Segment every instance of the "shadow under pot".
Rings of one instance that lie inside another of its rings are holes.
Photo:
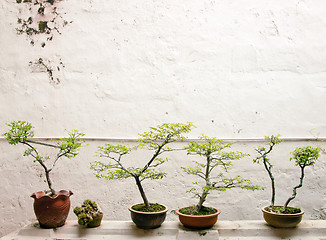
[[[30,196],[34,199],[34,211],[41,228],[54,228],[63,226],[65,224],[70,208],[70,196],[74,194],[70,191],[62,190],[58,192],[53,196],[46,195],[46,193],[42,191],[34,193]]]
[[[266,222],[270,225],[274,227],[281,228],[291,228],[295,227],[300,223],[302,219],[302,216],[304,213],[305,212],[301,210],[301,212],[293,214],[284,214],[276,213],[268,211],[269,206],[262,208],[263,216]],[[278,207],[282,207],[280,206],[275,206]]]
[[[131,214],[131,218],[132,220],[136,225],[136,226],[142,229],[151,229],[160,227],[161,225],[164,221],[165,220],[168,209],[165,205],[159,204],[163,209],[163,210],[156,212],[144,212],[136,210],[135,211],[135,207],[139,206],[141,204],[136,204],[128,208]]]

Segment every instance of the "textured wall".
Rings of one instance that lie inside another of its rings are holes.
[[[279,133],[288,138],[322,138],[326,136],[325,112],[326,72],[326,4],[323,0],[255,1],[242,0],[162,1],[63,0],[56,3],[59,21],[67,20],[68,24],[60,29],[61,34],[55,33],[52,41],[46,41],[46,47],[40,46],[45,36],[41,34],[34,37],[35,45],[29,44],[30,40],[26,35],[17,35],[18,19],[37,15],[28,9],[28,4],[17,4],[15,0],[1,0],[0,5],[0,100],[1,104],[0,129],[2,134],[6,129],[4,123],[16,120],[27,120],[35,124],[37,137],[63,137],[66,129],[77,129],[85,133],[88,138],[131,139],[137,138],[137,133],[162,122],[181,122],[192,121],[198,127],[189,136],[194,139],[201,133],[228,139],[256,139],[267,135]],[[33,165],[31,160],[22,157],[23,148],[10,146],[1,139],[0,176],[1,183],[0,212],[0,236],[32,220],[33,216],[29,194],[41,188],[42,180],[37,177],[38,167]],[[129,189],[129,181],[125,180],[126,191],[119,196],[109,191],[121,189],[120,182],[105,183],[94,178],[89,169],[89,162],[93,160],[96,147],[104,142],[96,140],[83,150],[77,160],[63,161],[54,174],[59,188],[71,188],[75,193],[74,204],[80,203],[88,192],[100,194],[93,198],[99,201],[107,214],[105,219],[126,219],[128,214],[123,206],[132,203],[133,189]],[[228,202],[225,212],[231,213],[220,216],[225,219],[239,218],[250,219],[260,218],[259,208],[265,201],[268,191],[242,194],[246,200],[234,199],[234,191],[226,194],[226,200],[221,200],[218,193],[212,201],[215,206]],[[312,181],[306,181],[307,198],[303,199],[309,219],[315,214],[313,209],[320,209],[325,201],[325,183],[321,178],[325,173],[325,156],[309,174]],[[167,200],[172,209],[182,204],[185,197],[183,176],[178,169],[179,162],[185,161],[183,154],[176,154],[177,161],[171,161],[166,169],[174,177],[159,183],[172,196],[167,199],[165,194],[156,196],[159,200]],[[294,146],[307,143],[290,141],[283,144],[275,158],[286,162]],[[244,170],[254,179],[259,180],[265,176],[260,167],[244,164]],[[261,143],[241,141],[235,147],[248,152]],[[50,79],[45,68],[34,63],[40,58],[53,69],[54,80]],[[279,170],[283,183],[288,183],[287,170]],[[240,210],[236,203],[247,207],[249,201],[253,208]],[[37,16],[34,20],[46,20],[51,13],[47,13],[44,17]],[[313,207],[308,204],[313,199],[315,203]],[[169,186],[176,186],[177,192]],[[68,173],[60,171],[66,169]]]

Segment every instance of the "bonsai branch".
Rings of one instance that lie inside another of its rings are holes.
[[[255,149],[258,153],[260,156],[253,160],[254,163],[259,163],[259,160],[262,159],[263,161],[264,167],[268,174],[271,181],[271,189],[272,193],[271,202],[271,206],[274,206],[275,202],[275,194],[276,196],[275,189],[275,180],[271,170],[273,166],[267,156],[270,154],[274,147],[276,145],[283,141],[282,139],[279,139],[280,134],[275,136],[273,135],[269,137],[265,137],[266,142],[268,143],[269,148],[267,151],[265,147],[262,147]]]
[[[60,158],[70,153],[69,149],[68,151],[65,151],[60,154],[57,154],[57,155],[54,161],[53,162],[51,167],[48,171],[48,172],[52,171],[52,170],[54,167],[56,163],[59,159]]]
[[[59,146],[45,143],[41,142],[38,142],[30,140],[26,140],[26,142],[27,142],[40,145],[51,147],[56,148],[61,148]]]
[[[231,166],[231,162],[226,160],[231,160],[227,158],[221,158],[213,157],[212,156],[211,161],[214,161],[214,165],[213,163],[209,171],[211,172],[215,167],[222,166],[224,169],[226,173],[229,169],[230,164]]]
[[[206,177],[204,173],[200,171],[196,171],[198,172],[194,172],[194,175],[196,175],[205,180],[206,180]]]
[[[31,156],[34,158],[34,162],[38,162],[44,170],[46,177],[46,181],[50,190],[52,195],[56,194],[54,189],[53,189],[51,180],[49,175],[56,163],[58,159],[64,156],[68,158],[74,157],[78,154],[78,150],[81,146],[84,141],[79,138],[84,135],[75,130],[70,133],[68,138],[58,141],[58,146],[53,145],[35,141],[28,138],[34,138],[34,133],[32,130],[33,126],[29,123],[25,121],[18,121],[7,124],[10,128],[9,132],[4,133],[4,135],[9,144],[15,145],[19,143],[27,146],[29,148],[24,152],[24,156]],[[44,162],[50,158],[47,156],[41,156],[37,150],[32,144],[37,144],[49,147],[60,148],[60,150],[53,162],[51,167],[49,169]]]
[[[141,172],[140,175],[144,173],[151,165],[154,160],[162,153],[162,149],[168,142],[169,144],[169,141],[171,137],[170,133],[165,140],[164,141],[164,142],[159,145],[158,146],[158,147],[152,157],[149,161],[144,167]]]
[[[284,210],[286,209],[290,202],[291,201],[296,197],[297,193],[297,189],[302,187],[303,186],[304,172],[305,166],[300,166],[301,170],[301,175],[299,184],[293,188],[293,192],[292,196],[288,199],[284,205]]]
[[[38,153],[38,152],[31,144],[26,141],[24,142],[20,142],[28,146],[28,147],[33,150],[29,152],[31,156],[35,158],[35,159],[43,168],[44,169],[47,183],[52,195],[56,194],[55,193],[55,190],[53,189],[51,180],[50,179],[49,173],[51,172],[52,168],[50,169],[48,169],[41,157]],[[36,155],[34,155],[33,156],[32,151],[34,151]]]

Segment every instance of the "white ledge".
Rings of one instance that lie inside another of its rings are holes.
[[[274,228],[268,225],[263,221],[254,221],[218,221],[212,229],[206,230],[191,230],[184,228],[178,221],[165,221],[160,228],[149,230],[144,230],[137,228],[131,221],[103,221],[101,226],[97,228],[84,228],[78,225],[76,221],[69,221],[62,227],[55,229],[41,229],[31,224],[1,238],[1,240],[63,240],[86,240],[90,239],[105,240],[122,240],[145,239],[170,240],[237,240],[257,240],[286,239],[297,240],[301,239],[310,240],[326,240],[326,220],[312,220],[302,221],[296,228],[284,229]]]
[[[96,137],[81,137],[81,139],[88,141],[100,141],[119,142],[136,142],[138,138],[125,138],[103,137],[98,137],[94,136]],[[296,142],[307,141],[322,142],[326,140],[326,137],[281,137],[283,136],[279,137],[286,142]],[[244,138],[227,138],[223,137],[225,138],[218,138],[218,139],[229,142],[263,142],[267,141],[265,139],[260,137]],[[62,137],[36,137],[30,138],[30,140],[39,141],[51,141],[51,140],[55,141],[60,140],[68,136],[64,136]],[[204,141],[198,138],[188,138],[181,141],[175,141],[177,142]],[[7,141],[5,137],[0,136],[0,141]]]

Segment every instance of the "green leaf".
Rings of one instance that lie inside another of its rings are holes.
[[[118,145],[106,144],[107,145],[98,147],[98,156],[103,157],[109,157],[113,152],[113,154],[122,155],[128,154],[131,150],[131,149],[127,147],[122,145]]]
[[[166,177],[167,174],[165,172],[159,171],[153,169],[149,169],[149,168],[141,175],[142,177],[142,179],[150,179],[152,180],[157,179],[161,179],[165,177]]]
[[[64,156],[68,158],[72,158],[78,155],[79,151],[80,147],[81,148],[85,141],[80,137],[84,137],[82,136],[86,135],[76,130],[71,130],[73,131],[68,132],[69,137],[68,138],[64,138],[58,141],[57,140],[57,145],[60,149],[59,155],[60,155]]]
[[[189,133],[194,126],[191,122],[186,123],[188,124],[178,123],[164,123],[155,127],[150,127],[150,131],[139,134],[140,138],[137,141],[138,145],[137,148],[157,149],[161,145],[162,141],[165,145],[169,143],[186,139],[184,135],[185,133]],[[164,150],[171,151],[172,149],[167,148]]]
[[[9,144],[14,145],[25,142],[30,138],[34,137],[34,133],[32,130],[34,127],[29,122],[25,121],[13,121],[13,122],[6,124],[6,125],[10,127],[9,131],[8,131],[2,135],[5,137]]]
[[[91,169],[95,171],[95,176],[98,178],[103,178],[108,180],[119,179],[128,178],[132,176],[131,174],[132,172],[136,172],[137,170],[133,168],[121,169],[121,166],[117,164],[113,163],[110,162],[106,164],[102,162],[98,161],[94,161],[96,162],[91,163]]]
[[[304,147],[300,147],[296,148],[292,154],[293,154],[293,157],[290,158],[290,160],[294,159],[295,160],[295,164],[300,166],[301,167],[310,166],[314,166],[314,165],[316,161],[319,157],[320,152],[320,148],[315,148],[311,146],[308,146]]]

